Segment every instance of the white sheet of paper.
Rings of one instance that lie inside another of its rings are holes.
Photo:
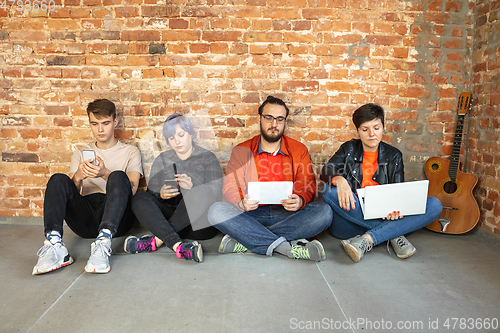
[[[281,204],[281,200],[288,199],[288,195],[292,194],[293,188],[293,181],[271,181],[267,182],[248,182],[248,193],[250,197],[250,200],[258,200],[260,204]]]

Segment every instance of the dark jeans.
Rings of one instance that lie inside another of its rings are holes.
[[[181,190],[183,196],[181,201],[176,205],[170,204],[165,200],[160,199],[150,192],[139,192],[133,197],[132,208],[140,223],[171,248],[178,242],[182,242],[181,238],[185,238],[197,240],[202,240],[214,237],[216,233],[216,229],[210,226],[207,219],[207,212],[209,208],[216,200],[208,187],[204,185],[200,185],[190,190],[185,191]]]
[[[109,175],[106,187],[106,194],[98,193],[82,196],[72,180],[66,174],[54,174],[50,179],[47,185],[44,201],[44,224],[45,234],[53,230],[63,234],[63,220],[65,220],[70,229],[82,238],[96,238],[101,229],[109,229],[114,237],[122,236],[129,231],[136,220],[131,208],[132,191],[130,182],[125,172],[121,171],[114,171]]]

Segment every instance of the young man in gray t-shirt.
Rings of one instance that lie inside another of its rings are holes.
[[[96,273],[106,273],[110,271],[109,258],[111,251],[111,237],[122,235],[129,231],[135,220],[131,207],[131,198],[137,191],[139,180],[142,175],[141,156],[137,147],[119,142],[114,135],[114,130],[118,123],[115,104],[108,100],[100,99],[89,103],[87,110],[91,131],[96,141],[75,150],[72,157],[69,175],[54,173],[47,185],[44,201],[44,230],[46,239],[43,246],[38,252],[38,261],[33,270],[32,275],[46,273],[68,265],[73,262],[62,240],[64,219],[72,231],[84,238],[97,238],[91,245],[91,254],[85,267],[85,272]]]

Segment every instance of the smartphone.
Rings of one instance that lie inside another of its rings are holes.
[[[178,188],[178,184],[176,179],[168,179],[164,181],[164,185],[169,186],[171,186],[171,188]]]
[[[92,158],[93,160],[91,163],[95,165],[97,165],[98,161],[97,162],[95,151],[91,150],[83,150],[82,153],[83,161],[87,160]]]

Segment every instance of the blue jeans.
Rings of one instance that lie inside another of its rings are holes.
[[[388,220],[378,219],[364,220],[357,196],[353,193],[355,200],[355,209],[347,210],[340,208],[336,186],[325,185],[322,190],[323,200],[331,206],[333,210],[333,220],[330,231],[334,237],[341,239],[346,239],[366,233],[370,235],[374,242],[374,246],[388,240],[411,233],[431,223],[440,216],[442,209],[442,204],[437,198],[431,197],[427,198],[426,212],[423,214],[406,216],[401,219],[395,220]]]
[[[269,205],[259,206],[256,210],[250,211],[240,211],[234,204],[223,202],[216,202],[210,208],[208,214],[208,220],[215,227],[224,233],[230,236],[239,242],[249,250],[257,254],[272,256],[273,250],[284,241],[288,241],[312,237],[318,234],[324,230],[331,224],[332,218],[332,211],[330,207],[323,202],[312,202],[307,204],[304,208],[294,212],[287,211],[280,205]]]

